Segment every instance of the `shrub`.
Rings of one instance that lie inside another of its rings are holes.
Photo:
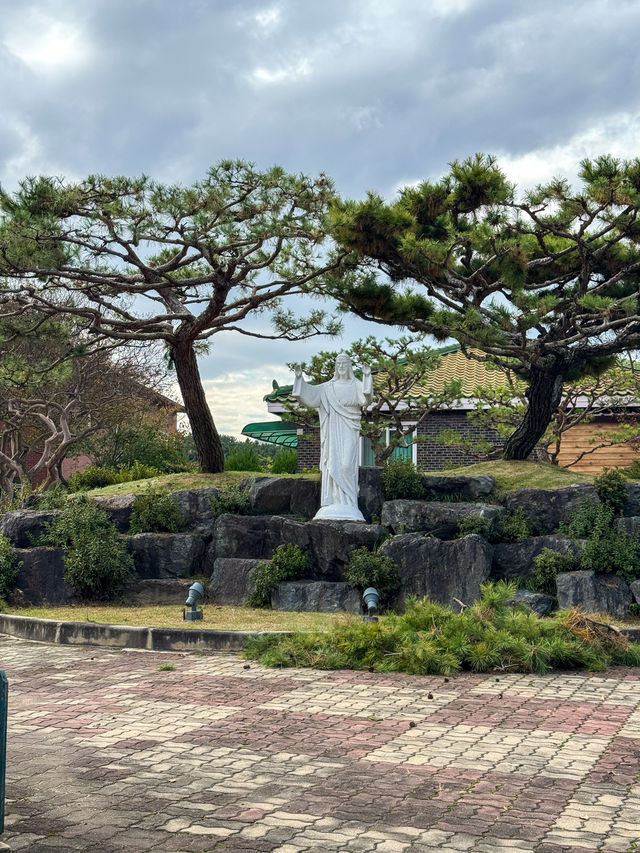
[[[502,582],[483,584],[480,601],[456,614],[451,608],[425,600],[408,599],[406,613],[387,615],[374,624],[353,620],[338,624],[329,633],[298,633],[286,636],[254,637],[249,641],[246,655],[272,666],[312,666],[329,669],[346,668],[447,675],[462,670],[481,672],[528,672],[543,673],[553,668],[581,668],[601,670],[614,663],[633,665],[640,663],[640,645],[631,645],[619,633],[600,629],[576,610],[562,611],[550,618],[541,619],[521,607],[508,605],[515,592],[515,584]]]
[[[473,534],[481,535],[491,543],[503,542],[508,543],[518,542],[531,536],[533,531],[533,522],[520,507],[512,512],[503,514],[496,519],[492,520],[472,515],[464,517],[459,521],[459,538],[466,535]]]
[[[130,524],[130,533],[134,534],[144,532],[174,532],[179,529],[181,520],[180,511],[176,501],[169,495],[168,488],[152,487],[144,494],[138,495],[133,503]]]
[[[119,596],[133,576],[133,559],[127,551],[107,513],[85,497],[80,497],[68,503],[59,516],[46,526],[46,532],[41,540],[42,544],[63,548],[65,571],[65,578],[72,586],[78,597],[91,600],[111,600]]]
[[[621,516],[624,505],[628,499],[626,479],[620,471],[616,469],[604,469],[602,474],[594,478],[594,485],[596,493],[603,504],[611,509],[614,515]]]
[[[616,530],[616,520],[612,514],[607,522],[606,515],[602,514],[598,524],[585,544],[580,557],[580,568],[601,573],[614,573],[625,579],[629,583],[636,579],[640,571],[640,542]]]
[[[69,477],[68,483],[69,491],[74,492],[85,491],[106,486],[116,484],[118,474],[114,468],[107,466],[90,465],[82,471],[76,472]]]
[[[134,415],[126,426],[122,425],[90,438],[81,444],[81,448],[101,466],[109,466],[118,471],[130,467],[136,462],[152,467],[165,473],[172,473],[189,470],[190,466],[187,451],[187,437],[179,432],[167,432],[165,415],[158,413],[154,415]]]
[[[471,534],[476,534],[481,536],[488,540],[493,538],[493,525],[488,519],[473,515],[469,515],[461,518],[458,527],[458,539]]]
[[[240,485],[236,483],[230,483],[220,488],[217,495],[210,500],[210,508],[213,519],[221,515],[227,513],[242,515],[248,514],[250,510],[249,489],[248,485]]]
[[[277,452],[273,459],[270,470],[272,474],[295,474],[297,470],[297,451],[290,448],[284,448]]]
[[[628,582],[633,581],[640,573],[640,542],[618,531],[617,526],[617,514],[612,506],[603,503],[597,504],[592,501],[581,504],[572,515],[568,522],[560,527],[561,531],[576,539],[586,539],[580,557],[580,568],[601,573],[616,573]]]
[[[377,552],[372,552],[363,547],[353,550],[344,571],[344,578],[349,585],[361,593],[368,587],[373,587],[378,591],[383,609],[389,607],[393,602],[400,588],[400,578],[396,564],[392,559]]]
[[[251,607],[260,608],[268,608],[271,604],[271,594],[277,587],[279,583],[288,580],[294,580],[303,576],[310,568],[308,559],[298,546],[292,543],[287,543],[276,548],[270,562],[259,563],[254,575],[254,589],[247,597],[246,604]]]
[[[48,510],[59,509],[64,506],[67,498],[67,489],[60,483],[54,483],[47,489],[34,493],[37,501],[36,505],[38,510]]]
[[[225,469],[233,471],[263,471],[263,458],[259,455],[254,447],[250,445],[245,445],[233,450],[226,459],[225,464]]]
[[[526,584],[529,588],[535,591],[556,596],[556,578],[559,573],[574,571],[577,567],[576,557],[571,553],[560,553],[544,547],[534,560],[534,566],[533,577],[530,582]]]
[[[409,459],[389,459],[383,467],[381,475],[384,492],[387,500],[421,498],[425,495],[425,489],[421,476],[416,467]]]
[[[162,471],[155,467],[138,462],[134,462],[131,466],[117,470],[115,483],[123,483],[155,478],[162,475]]]
[[[636,459],[626,468],[621,471],[621,472],[625,478],[636,480],[640,479],[640,460]]]
[[[518,507],[516,510],[504,514],[497,520],[493,537],[493,541],[497,542],[512,543],[522,541],[532,536],[534,528],[534,524],[531,518],[527,515],[522,507]]]
[[[154,478],[160,476],[162,472],[158,469],[135,461],[131,466],[117,470],[108,466],[91,465],[82,471],[74,473],[69,479],[69,491],[73,492],[86,491],[119,483],[132,482],[138,480]]]
[[[300,473],[307,475],[319,475],[321,472],[319,466],[315,465],[310,467],[303,467]]]
[[[0,600],[3,600],[13,588],[18,572],[20,564],[16,552],[8,538],[0,533]]]
[[[593,531],[597,528],[601,528],[603,524],[610,524],[613,520],[613,516],[611,510],[602,504],[599,504],[594,501],[583,501],[569,517],[568,522],[564,522],[559,525],[559,532],[577,539],[585,539],[592,535]]]

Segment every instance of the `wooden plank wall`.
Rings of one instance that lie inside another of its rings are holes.
[[[580,424],[568,430],[563,436],[558,462],[559,466],[565,466],[573,460],[584,449],[590,449],[593,445],[589,443],[595,433],[604,433],[615,430],[619,427],[616,422],[598,421],[587,424]],[[601,448],[585,456],[570,469],[596,474],[602,472],[603,468],[626,467],[636,459],[640,459],[640,452],[635,452],[629,447],[624,444],[611,447]]]

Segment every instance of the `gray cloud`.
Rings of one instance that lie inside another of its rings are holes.
[[[278,162],[291,171],[331,174],[341,194],[358,197],[371,187],[388,194],[404,182],[440,175],[449,161],[480,150],[500,153],[526,183],[539,179],[535,173],[551,156],[565,170],[571,157],[611,150],[632,157],[640,123],[640,65],[637,60],[640,6],[632,0],[456,0],[326,0],[322,4],[295,0],[181,0],[180,4],[158,0],[27,0],[15,5],[5,1],[0,26],[0,182],[12,189],[24,174],[55,173],[78,179],[90,172],[133,174],[144,172],[162,180],[188,182],[201,177],[209,165],[223,157],[245,157],[265,167]],[[244,341],[227,347],[229,361],[240,366],[245,353],[258,353]],[[210,377],[231,368],[214,358],[202,361]]]
[[[358,195],[370,187],[383,187],[409,174],[439,173],[450,159],[477,150],[506,150],[514,154],[550,145],[608,114],[637,105],[639,67],[635,57],[640,10],[633,2],[513,2],[434,3],[351,0],[318,4],[283,0],[273,3],[140,0],[81,3],[40,0],[13,8],[2,24],[2,106],[9,128],[17,124],[28,128],[40,152],[32,158],[32,168],[54,166],[69,173],[145,171],[166,179],[192,180],[223,155],[247,157],[265,165],[278,161],[291,170],[328,171],[345,193]],[[10,50],[31,37],[35,20],[43,31],[34,39],[55,55],[56,38],[45,39],[57,26],[59,55],[39,64],[31,55],[26,62]],[[18,156],[24,141],[5,130],[0,146],[0,169]],[[63,34],[76,30],[76,40],[65,46]]]

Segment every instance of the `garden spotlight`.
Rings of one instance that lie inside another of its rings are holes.
[[[204,589],[201,583],[197,582],[194,582],[189,589],[186,605],[190,607],[190,610],[183,609],[183,619],[187,621],[195,621],[203,618],[203,611],[197,607],[198,602],[204,598]]]
[[[377,617],[376,613],[378,608],[379,598],[379,593],[374,587],[368,587],[363,594],[363,602],[367,610],[367,615],[363,616],[363,621],[377,621]]]

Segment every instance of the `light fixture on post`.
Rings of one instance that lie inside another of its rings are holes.
[[[201,583],[197,582],[194,582],[189,589],[186,605],[192,609],[189,610],[183,609],[183,619],[187,621],[195,621],[203,618],[203,613],[201,609],[198,609],[197,605],[204,597],[204,589]]]
[[[363,602],[367,610],[367,614],[362,617],[362,621],[375,622],[379,619],[376,614],[377,612],[379,600],[379,593],[375,588],[369,587],[363,592]]]

